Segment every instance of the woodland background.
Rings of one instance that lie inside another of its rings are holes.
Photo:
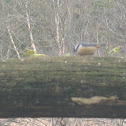
[[[4,59],[16,57],[22,57],[22,52],[23,54],[25,48],[31,49],[38,53],[42,53],[51,56],[60,56],[69,53],[73,55],[73,48],[77,43],[86,42],[105,43],[106,47],[99,49],[101,50],[97,54],[101,56],[106,55],[106,49],[104,48],[109,47],[109,51],[110,50],[118,46],[121,47],[117,55],[122,56],[126,55],[126,0],[0,0],[0,55],[1,59]],[[109,55],[115,55],[114,53]]]
[[[4,59],[19,57],[17,58],[22,58],[22,55],[26,47],[27,48],[33,50],[38,53],[40,53],[51,56],[63,56],[69,53],[73,56],[73,50],[74,46],[78,43],[84,42],[89,42],[104,43],[110,50],[118,46],[122,47],[117,54],[113,53],[109,55],[116,56],[126,56],[126,0],[0,0],[0,58],[6,60]],[[0,126],[18,126],[16,125],[25,126],[56,126],[91,126],[89,125],[98,126],[124,126],[126,121],[123,119],[114,120],[100,119],[71,119],[51,119],[47,118],[43,119],[31,119],[1,119]],[[102,56],[106,56],[106,49],[102,47],[96,55]]]

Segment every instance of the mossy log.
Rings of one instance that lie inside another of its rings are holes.
[[[122,57],[80,57],[74,56],[72,57],[56,57],[48,58],[50,57],[38,58],[33,58],[25,59],[22,61],[17,61],[17,59],[11,59],[5,62],[0,61],[0,118],[21,117],[89,117],[112,118],[126,118],[126,58]]]

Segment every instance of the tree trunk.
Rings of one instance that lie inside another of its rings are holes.
[[[87,117],[122,118],[126,118],[126,58],[120,57],[75,57],[68,57],[36,58],[24,59],[24,61],[16,61],[19,59],[11,59],[5,62],[0,62],[0,118],[9,117],[9,118],[14,117]]]

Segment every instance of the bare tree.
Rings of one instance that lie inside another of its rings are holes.
[[[34,43],[33,36],[30,24],[30,18],[28,12],[28,3],[27,1],[25,5],[26,9],[26,15],[27,23],[29,31],[31,43],[31,46],[36,54],[37,51]]]
[[[10,30],[9,26],[7,26],[8,33],[11,41],[16,52],[19,59],[21,59],[20,55],[14,41]]]

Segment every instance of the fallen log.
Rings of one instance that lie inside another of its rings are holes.
[[[23,117],[89,117],[112,118],[126,118],[126,58],[122,57],[75,57],[56,57],[48,58],[50,57],[40,58],[36,58],[24,59],[23,61],[19,61],[16,59],[10,59],[5,62],[0,61],[0,118]]]

